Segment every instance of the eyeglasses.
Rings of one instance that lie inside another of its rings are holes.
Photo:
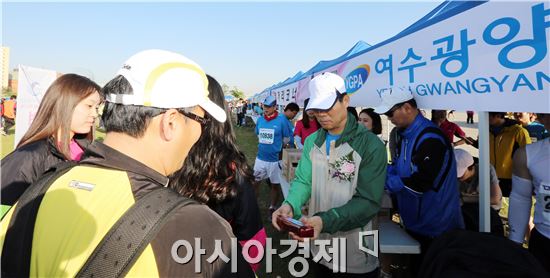
[[[203,127],[208,123],[209,123],[211,119],[209,118],[205,118],[197,115],[193,113],[187,112],[181,109],[177,109],[178,112],[189,118],[198,122]]]
[[[399,103],[401,104],[397,104],[393,106],[390,110],[383,114],[389,118],[393,117],[394,113],[404,105],[404,103]]]

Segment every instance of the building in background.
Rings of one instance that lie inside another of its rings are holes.
[[[19,70],[18,68],[14,68],[10,74],[9,73],[8,90],[10,91],[14,94],[17,94],[18,90],[18,78]]]
[[[0,60],[1,66],[1,73],[0,71],[1,79],[1,83],[2,89],[7,89],[9,84],[9,65],[10,51],[9,47],[6,47],[2,46],[1,49],[1,62]]]

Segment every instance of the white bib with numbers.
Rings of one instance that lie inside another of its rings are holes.
[[[550,183],[543,183],[541,182],[536,193],[536,206],[539,206],[539,210],[535,210],[535,217],[542,220],[546,224],[550,225]]]
[[[262,144],[273,144],[274,141],[275,131],[274,129],[260,128],[258,138],[259,136],[259,143]]]

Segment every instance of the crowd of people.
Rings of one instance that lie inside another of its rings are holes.
[[[264,179],[270,188],[268,218],[275,229],[282,230],[279,219],[283,217],[296,219],[314,230],[312,239],[332,241],[345,238],[343,265],[326,257],[318,245],[311,245],[312,256],[308,261],[314,277],[391,277],[378,257],[359,248],[379,244],[371,237],[361,238],[363,232],[377,229],[382,196],[390,194],[404,231],[419,242],[421,253],[411,257],[411,270],[414,276],[430,267],[426,257],[432,244],[436,250],[442,238],[456,230],[478,231],[480,168],[476,158],[459,146],[463,144],[477,146],[477,142],[449,119],[446,110],[433,110],[429,119],[424,116],[409,89],[397,86],[382,96],[381,105],[359,111],[349,105],[350,100],[343,78],[333,73],[320,74],[309,81],[310,96],[304,103],[301,119],[295,120],[300,111],[299,104],[289,103],[279,113],[275,96],[267,96],[259,105],[240,100],[230,108],[218,82],[193,61],[180,54],[159,50],[146,50],[131,56],[103,89],[87,77],[74,74],[63,74],[50,86],[43,98],[34,120],[14,151],[1,160],[1,205],[10,208],[2,218],[0,242],[2,246],[2,274],[9,276],[92,276],[96,275],[254,277],[261,264],[246,259],[263,254],[268,238],[261,216],[258,200],[259,187]],[[509,203],[509,239],[515,243],[506,248],[520,251],[527,239],[531,256],[537,259],[529,271],[550,270],[550,219],[549,215],[550,113],[513,113],[515,121],[502,112],[491,112],[489,117],[490,131],[490,174],[491,232],[496,239],[506,235],[498,212]],[[248,109],[260,114],[253,129],[258,139],[258,151],[252,168],[239,147],[230,118],[236,112],[236,126],[245,126]],[[302,154],[286,197],[281,190],[281,158],[285,148],[301,149]],[[15,98],[4,102],[2,108],[6,128],[15,117]],[[100,113],[106,134],[103,141],[94,140],[95,123]],[[382,115],[395,126],[386,142],[382,137]],[[188,263],[189,250],[182,240],[194,243],[195,263]],[[533,196],[536,200],[532,230],[529,225]],[[211,260],[208,255],[216,253],[232,260]],[[290,231],[291,239],[303,242],[307,239]],[[468,113],[468,123],[473,122],[473,113]],[[102,114],[97,110],[104,103]]]
[[[358,128],[370,131],[379,137],[379,143],[389,143],[382,139],[381,115],[386,116],[395,126],[389,138],[391,158],[387,159],[381,153],[374,156],[382,159],[386,172],[384,185],[379,187],[392,195],[401,223],[409,235],[419,242],[422,250],[420,256],[414,256],[411,265],[413,273],[418,273],[425,254],[434,240],[447,232],[460,229],[479,231],[479,167],[476,158],[464,149],[455,148],[466,143],[477,148],[477,140],[467,136],[461,127],[448,119],[449,113],[445,110],[431,110],[431,121],[418,108],[412,93],[407,89],[397,87],[382,98],[382,103],[379,107],[363,109],[356,117],[344,100],[346,94],[342,79],[336,75],[326,73],[310,80],[310,98],[305,101],[302,119],[295,122],[295,147],[303,152],[287,197],[271,217],[273,226],[279,228],[276,220],[280,215],[299,219],[307,225],[315,227],[315,238],[344,237],[358,228],[367,229],[373,216],[368,209],[378,210],[380,196],[366,194],[371,190],[376,190],[376,175],[372,173],[367,174],[369,182],[362,180],[361,169],[362,157],[372,157],[372,154],[362,156],[358,149],[370,146],[357,134],[347,139],[347,124],[352,124]],[[535,122],[536,113],[514,113],[517,121],[505,116],[510,113],[490,112],[491,151],[490,178],[490,212],[491,234],[505,237],[504,225],[499,214],[504,202],[507,206],[512,186],[512,168],[516,151],[536,140],[542,140],[548,137],[547,128],[540,129],[548,115],[538,113],[540,122]],[[357,264],[364,268],[357,268],[348,260],[347,271],[364,275],[378,275],[372,273],[379,264],[371,262],[367,259]],[[330,263],[321,261],[314,268],[317,277],[334,270]],[[313,130],[304,136],[313,135],[310,144],[303,138],[304,122],[309,122]],[[547,148],[540,152],[547,155],[537,163],[547,168],[550,162]],[[344,163],[351,163],[353,171],[344,174],[337,168]],[[267,144],[273,147],[273,151],[281,150],[281,143],[272,146],[269,142],[260,142],[259,149],[265,148]],[[544,266],[549,264],[549,255],[535,254]],[[545,229],[542,212],[535,222],[535,227]],[[262,107],[274,106],[273,97],[268,97]],[[336,216],[348,225],[341,226],[329,216]],[[349,183],[350,189],[343,186],[341,177],[345,177]],[[329,154],[340,149],[346,149],[335,157]],[[361,208],[359,200],[373,202]],[[260,140],[265,136],[258,131],[260,124],[255,128]],[[468,113],[468,123],[473,123],[473,113]],[[522,222],[520,226],[535,233],[537,229],[530,229]],[[348,246],[347,251],[356,250],[358,245]],[[287,139],[284,135],[275,136],[279,141]],[[522,215],[521,221],[529,221],[529,216]],[[542,185],[533,184],[533,193]],[[343,111],[338,109],[339,103],[345,103]],[[273,174],[276,181],[280,180],[281,174]],[[527,120],[520,122],[519,117],[524,114]],[[255,172],[262,180],[266,177],[259,172]],[[517,221],[513,219],[509,222],[512,228]],[[268,211],[273,211],[274,198]],[[308,215],[302,217],[302,211],[307,211]],[[280,168],[273,167],[275,172],[280,172]],[[541,176],[541,180],[548,180],[547,176]],[[325,103],[318,106],[322,99]]]

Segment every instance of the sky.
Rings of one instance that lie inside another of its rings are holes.
[[[321,60],[330,60],[340,56],[361,40],[374,45],[392,37],[438,6],[443,1],[359,2],[208,2],[165,2],[161,3],[143,2],[96,2],[92,3],[66,2],[53,3],[33,2],[22,3],[2,1],[2,46],[10,47],[10,71],[19,64],[67,73],[77,73],[89,77],[101,85],[110,80],[128,57],[142,50],[155,48],[178,52],[198,63],[207,73],[215,77],[220,83],[238,87],[248,95],[252,95],[295,74],[300,70],[305,72]]]

